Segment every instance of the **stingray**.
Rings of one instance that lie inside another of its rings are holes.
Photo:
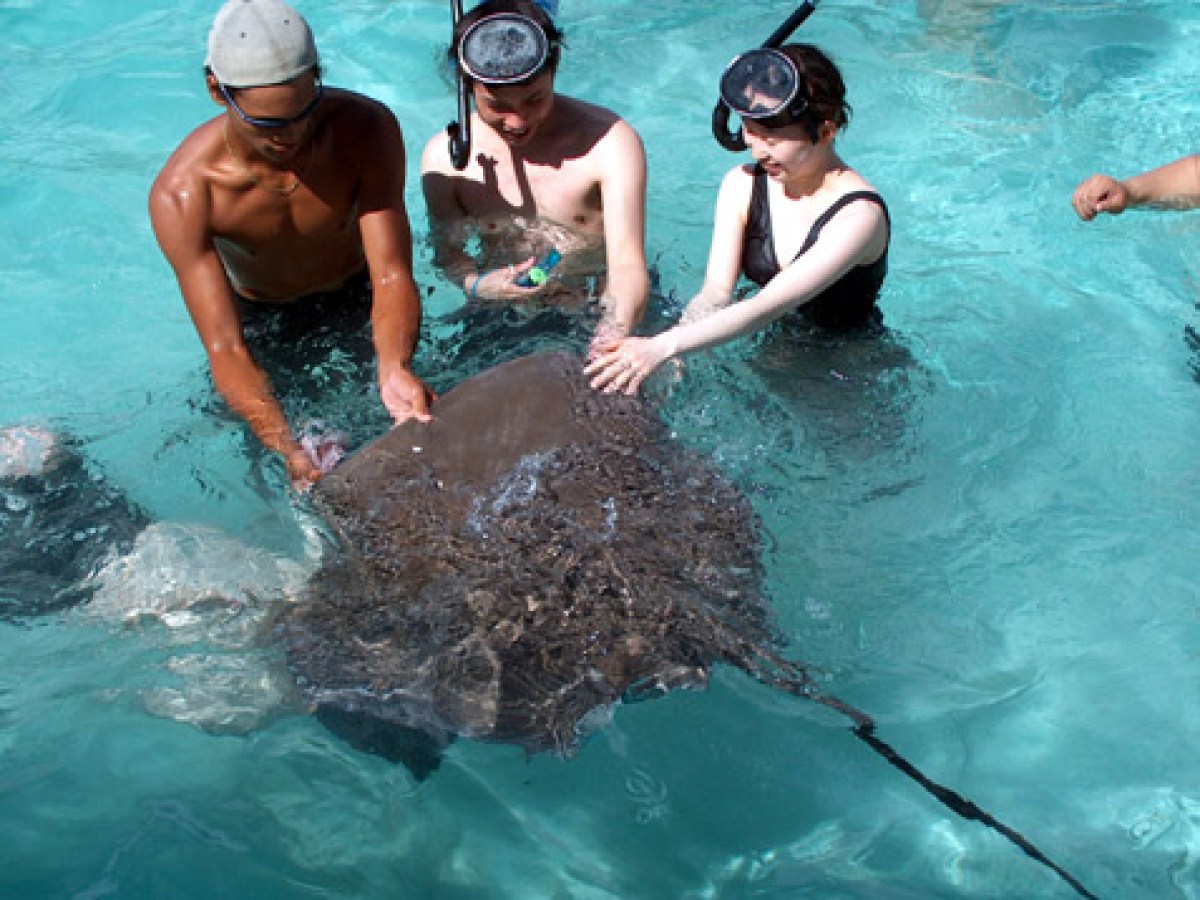
[[[932,781],[877,736],[870,716],[823,692],[806,667],[785,657],[762,586],[759,525],[747,497],[705,458],[680,444],[644,400],[592,392],[582,377],[580,359],[568,353],[542,353],[504,363],[460,384],[437,403],[432,424],[403,423],[358,452],[318,483],[312,502],[330,525],[338,547],[310,581],[302,602],[284,607],[276,628],[301,691],[320,720],[355,745],[403,761],[419,776],[429,775],[454,737],[519,745],[530,753],[549,751],[569,756],[621,703],[705,685],[714,664],[731,665],[767,684],[826,706],[849,719],[855,735],[958,814],[993,827],[1088,897],[1081,884],[1016,832],[952,790]]]

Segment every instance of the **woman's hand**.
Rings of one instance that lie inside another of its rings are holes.
[[[666,360],[674,355],[674,340],[669,331],[650,338],[630,337],[598,349],[591,361],[584,369],[585,374],[593,376],[590,383],[592,388],[602,390],[606,393],[621,392],[631,396],[636,395],[642,383]]]

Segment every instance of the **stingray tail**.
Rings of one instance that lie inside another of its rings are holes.
[[[1002,835],[1026,854],[1054,871],[1080,895],[1091,900],[1097,900],[1096,896],[1067,871],[1048,857],[1028,839],[952,789],[932,780],[875,734],[875,724],[858,724],[852,729],[853,733],[890,763],[915,781],[948,808],[965,819],[979,821]]]
[[[760,665],[750,667],[760,680],[796,695],[825,706],[847,717],[854,723],[852,733],[886,760],[922,787],[950,810],[965,819],[978,821],[999,833],[1033,859],[1050,868],[1081,896],[1093,900],[1098,900],[1081,882],[1055,862],[1025,837],[955,791],[931,779],[875,733],[876,725],[870,716],[838,698],[824,693],[804,668],[790,661],[755,648],[752,654],[769,663],[769,670]]]

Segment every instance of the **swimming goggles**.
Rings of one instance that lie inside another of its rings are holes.
[[[251,116],[241,109],[226,86],[218,82],[218,89],[226,101],[239,117],[247,124],[257,128],[268,129],[282,129],[303,121],[312,115],[323,98],[324,90],[322,82],[317,79],[315,88],[316,92],[310,103],[299,113],[290,117],[261,117]]]
[[[743,118],[757,121],[768,127],[781,127],[803,121],[809,109],[809,102],[806,89],[793,60],[779,50],[772,48],[758,48],[739,55],[731,62],[721,77],[720,86],[720,98],[728,108]]]
[[[480,19],[469,28],[460,41],[458,57],[461,67],[473,80],[492,85],[506,85],[524,82],[536,75],[548,63],[551,47],[547,35],[537,23],[522,15],[511,13],[500,13]]]

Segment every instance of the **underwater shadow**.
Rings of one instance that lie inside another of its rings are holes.
[[[23,425],[0,428],[0,621],[26,621],[88,601],[96,589],[90,578],[108,559],[128,550],[149,521],[147,515],[118,488],[109,484],[99,470],[84,459],[79,443],[44,428]]]

